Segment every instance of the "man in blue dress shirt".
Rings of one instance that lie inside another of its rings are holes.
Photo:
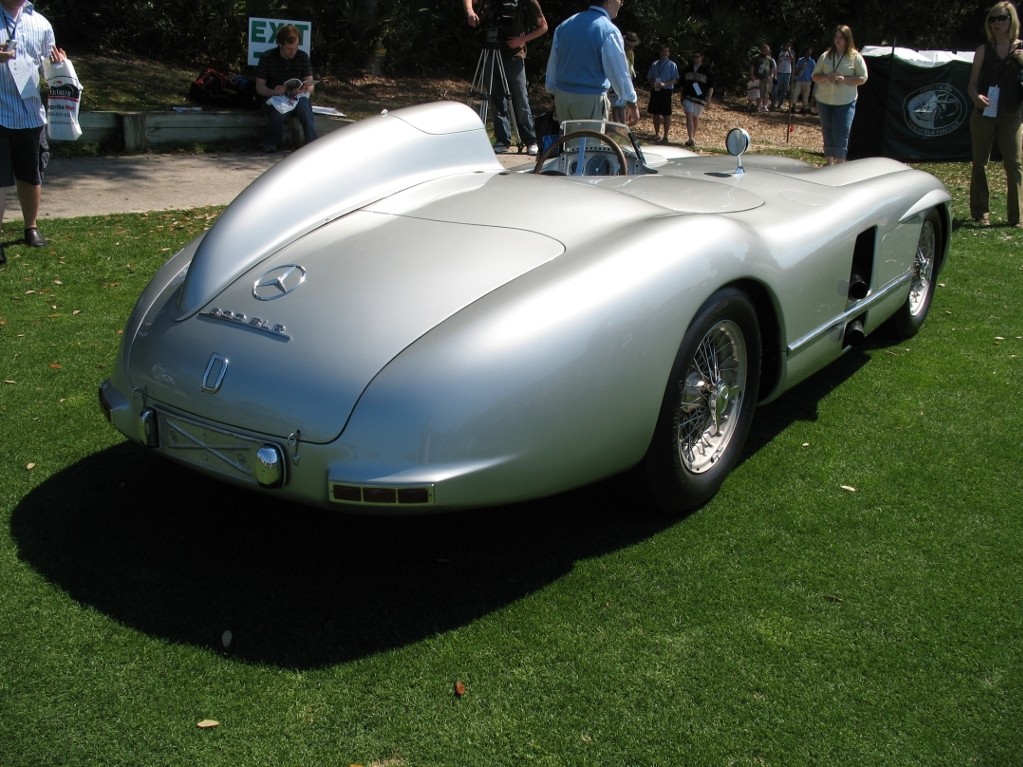
[[[623,0],[605,0],[567,19],[556,29],[547,68],[546,87],[554,96],[557,120],[609,119],[610,107],[607,92],[611,87],[625,102],[627,124],[632,125],[640,120],[636,92],[629,71],[622,34],[612,22],[622,7]]]

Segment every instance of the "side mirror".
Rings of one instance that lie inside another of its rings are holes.
[[[729,154],[737,158],[737,167],[734,175],[742,175],[744,171],[741,158],[744,153],[749,149],[751,141],[749,134],[745,129],[739,128],[733,128],[727,133],[725,143],[726,149]]]

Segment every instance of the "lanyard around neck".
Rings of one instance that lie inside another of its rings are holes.
[[[18,14],[16,18],[11,16],[6,9],[0,9],[2,11],[5,29],[8,36],[8,41],[13,40],[16,34],[18,25],[21,17],[21,13]]]

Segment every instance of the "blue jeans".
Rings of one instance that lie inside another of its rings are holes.
[[[295,108],[286,114],[281,113],[271,105],[266,105],[265,109],[267,121],[262,144],[263,148],[269,148],[276,149],[282,141],[284,125],[287,118],[293,116],[298,119],[303,130],[305,143],[309,143],[317,138],[311,99],[303,97],[297,99]]]
[[[856,101],[843,105],[829,105],[818,101],[817,106],[823,137],[824,153],[826,157],[843,160],[847,158],[849,139],[856,106]]]
[[[515,113],[519,139],[522,144],[529,145],[536,143],[532,116],[528,96],[525,69],[525,61],[522,57],[501,55],[509,87],[511,100]],[[504,89],[498,72],[494,72],[491,96],[494,115],[494,129],[496,144],[512,146],[510,122],[508,116],[509,98]]]
[[[789,93],[789,88],[791,77],[791,73],[778,73],[777,80],[772,93],[772,102],[778,106],[782,105],[787,98]]]

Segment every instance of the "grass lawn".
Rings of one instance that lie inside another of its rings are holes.
[[[929,320],[917,338],[895,345],[876,340],[758,412],[746,456],[714,500],[689,518],[663,523],[631,504],[614,481],[524,506],[410,520],[345,517],[285,506],[198,477],[125,443],[100,416],[95,391],[112,366],[122,324],[156,266],[213,220],[215,209],[47,221],[48,249],[7,248],[11,262],[0,274],[0,765],[354,765],[385,767],[513,765],[921,765],[1008,767],[1023,762],[1023,588],[1023,493],[1019,473],[1023,344],[1023,230],[958,224]],[[966,221],[964,166],[935,166],[956,197],[956,222]]]

